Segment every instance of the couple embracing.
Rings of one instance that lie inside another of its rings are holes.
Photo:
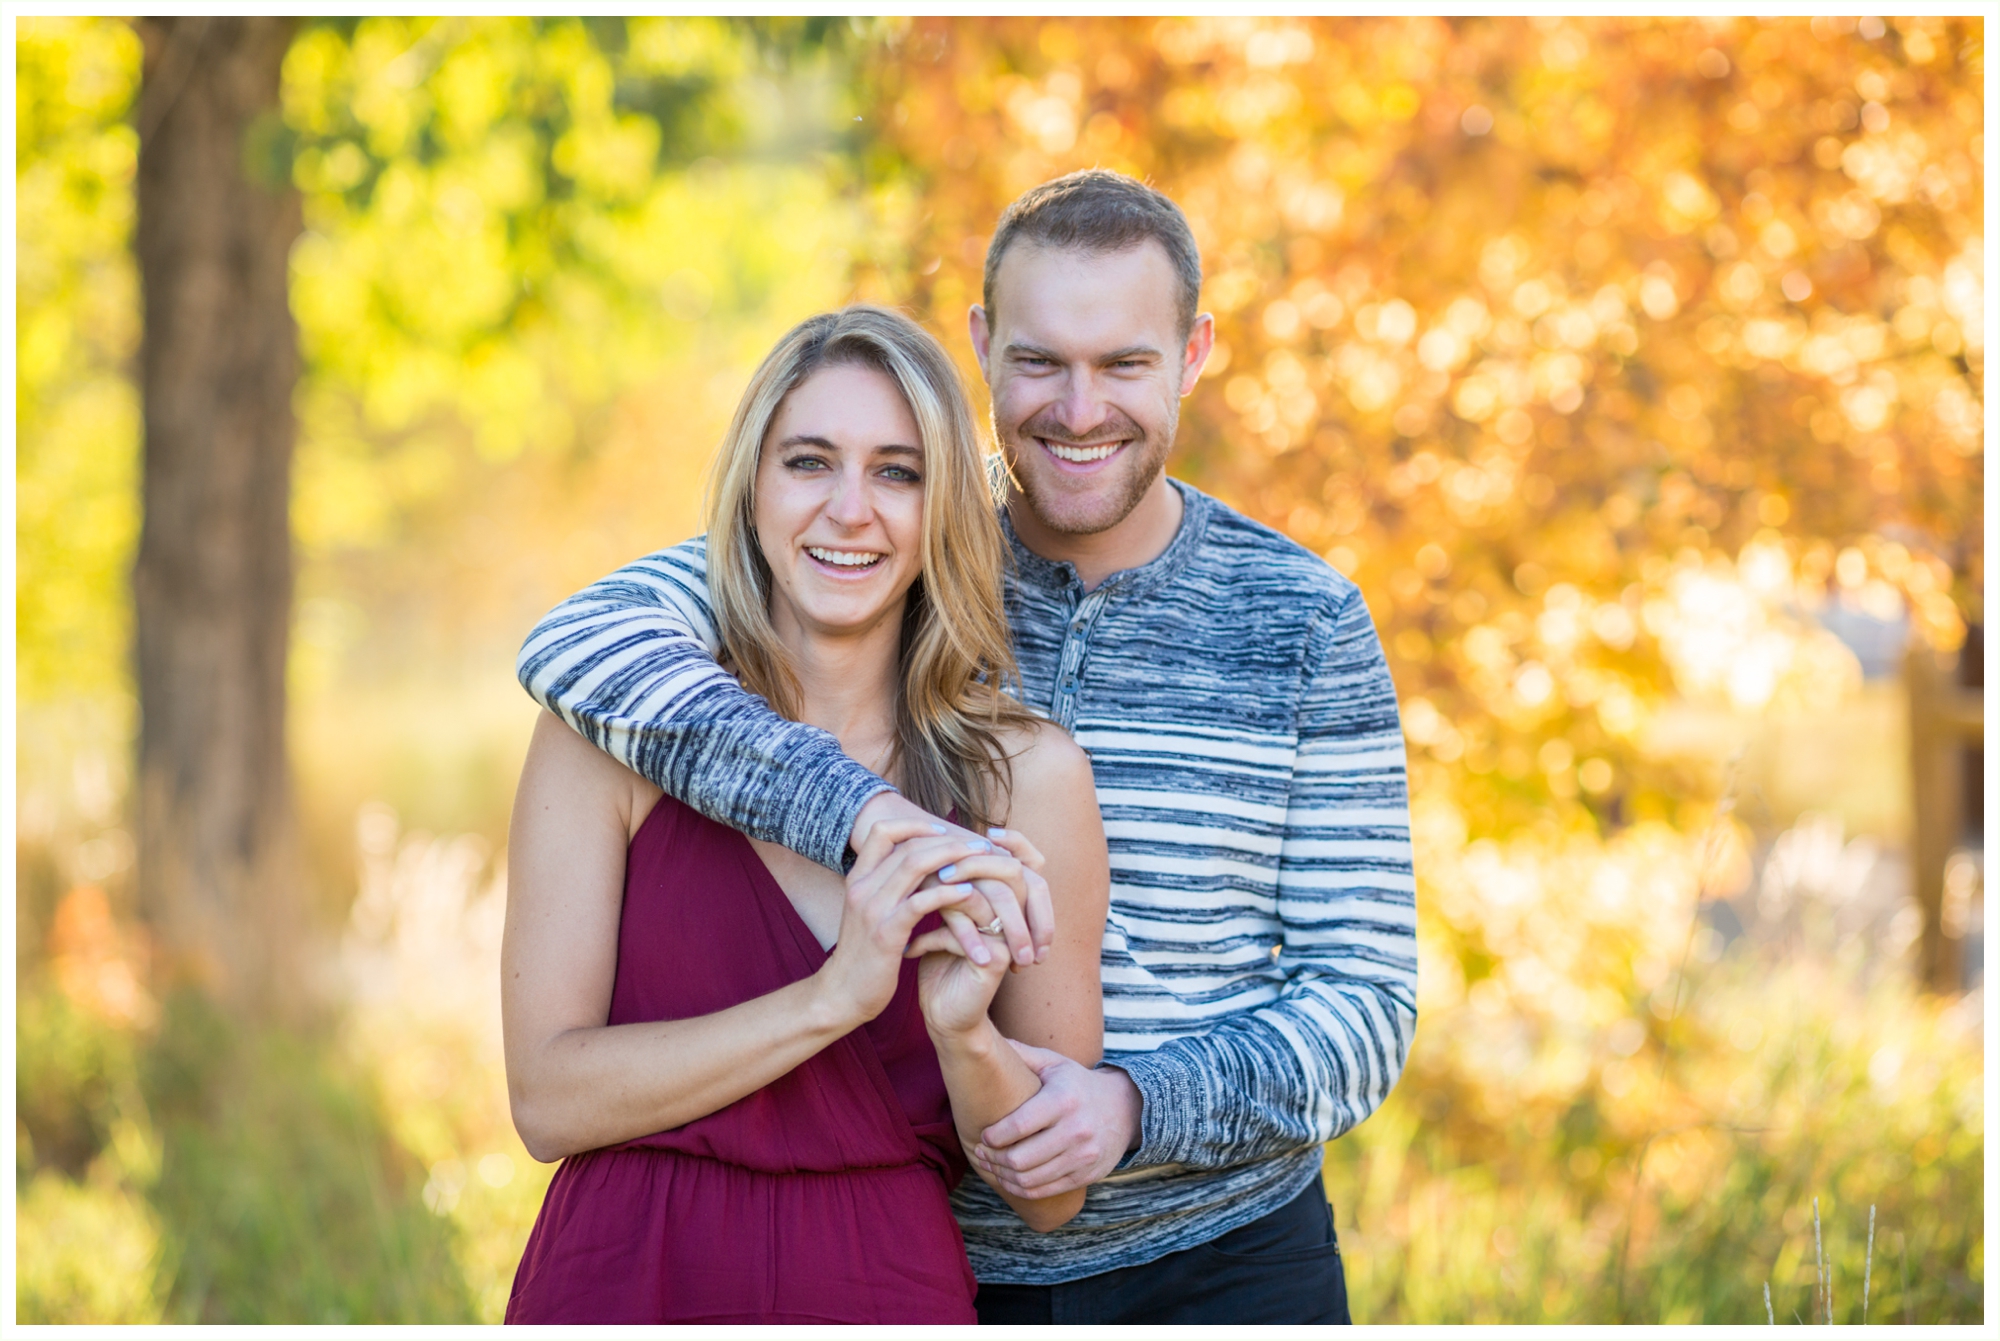
[[[1094,169],[1028,191],[998,221],[971,325],[1005,469],[990,471],[957,373],[936,340],[897,313],[861,306],[809,319],[786,336],[753,376],[714,464],[705,535],[630,565],[556,607],[523,646],[520,679],[543,706],[515,805],[502,983],[508,1072],[517,1129],[537,1159],[563,1159],[516,1274],[509,1322],[1346,1322],[1345,1280],[1320,1170],[1323,1145],[1369,1116],[1399,1076],[1415,1024],[1414,896],[1401,730],[1380,644],[1357,588],[1294,543],[1163,473],[1179,413],[1213,346],[1192,232],[1172,201],[1128,177]]]

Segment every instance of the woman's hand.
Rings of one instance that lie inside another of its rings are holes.
[[[939,930],[922,939],[941,938],[941,946],[923,954],[919,966],[919,1002],[927,1026],[934,1040],[942,1045],[977,1032],[989,1025],[988,1009],[996,991],[1009,970],[1004,941],[998,934],[984,936],[991,951],[988,963],[981,965],[966,957],[956,939]]]
[[[907,953],[923,955],[919,975],[919,999],[926,1023],[935,1040],[943,1044],[970,1035],[989,1023],[988,1009],[1009,965],[1003,935],[974,928],[990,955],[983,964],[963,953],[963,935],[937,929],[914,941]],[[1024,835],[997,827],[988,833],[999,850],[983,858],[956,863],[952,874],[972,879],[982,894],[995,885],[1023,888],[1046,899],[1046,886],[1039,873],[1043,855]],[[946,909],[945,919],[970,918],[966,910]],[[967,875],[977,867],[977,878]]]
[[[1052,937],[1056,929],[1048,886],[1041,874],[1044,859],[1040,850],[1019,831],[995,827],[988,830],[987,855],[968,858],[940,871],[938,879],[964,884],[971,890],[963,902],[942,908],[943,921],[960,948],[956,951],[983,965],[990,955],[1009,956],[1007,918],[1010,911],[1025,907],[1041,909],[1036,915]],[[1016,971],[1041,961],[1026,950],[1012,958]],[[997,919],[1000,944],[980,934],[979,928],[993,925]],[[912,958],[925,951],[913,945]]]
[[[1016,864],[1012,856],[993,856],[990,843],[938,834],[938,826],[923,820],[879,822],[872,830],[848,878],[845,902],[836,944],[816,977],[828,1005],[843,1017],[860,1023],[877,1017],[895,993],[902,960],[915,949],[910,942],[917,923],[929,913],[955,907],[977,897],[969,884],[953,881],[954,867],[966,867],[969,882],[975,861],[982,875],[997,861]],[[995,977],[1006,967],[1006,958],[982,944]],[[938,930],[921,939],[926,943],[941,935],[962,951],[949,934]],[[919,888],[934,873],[951,882]]]

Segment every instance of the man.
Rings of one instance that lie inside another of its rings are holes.
[[[1198,312],[1200,260],[1185,218],[1167,197],[1119,174],[1090,170],[1035,187],[1003,213],[987,254],[983,305],[970,309],[971,332],[1014,483],[1005,516],[1017,563],[1007,594],[1027,700],[1069,730],[1091,755],[1112,858],[1111,906],[1102,953],[1107,1061],[1094,1070],[1030,1049],[1043,1090],[984,1134],[973,1160],[1010,1190],[1032,1197],[1088,1185],[1084,1212],[1050,1235],[1031,1233],[984,1183],[967,1178],[954,1199],[978,1281],[982,1322],[1346,1322],[1345,1277],[1319,1172],[1323,1144],[1368,1117],[1397,1079],[1415,1026],[1415,939],[1404,758],[1392,683],[1359,590],[1308,552],[1163,472],[1180,410],[1213,346],[1212,317]],[[698,540],[633,564],[558,606],[529,637],[518,668],[528,691],[594,741],[698,810],[838,869],[874,822],[912,808],[815,730],[778,719],[716,667]],[[1016,908],[1004,906],[1012,946],[1032,962]]]

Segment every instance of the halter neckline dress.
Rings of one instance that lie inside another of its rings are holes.
[[[905,961],[894,997],[882,1014],[758,1091],[681,1127],[568,1158],[554,1177],[520,1263],[506,1315],[508,1323],[974,1322],[974,1281],[947,1195],[966,1171],[938,1062],[917,1004],[916,961]],[[809,977],[828,957],[746,838],[665,796],[648,815],[630,845],[609,1024],[689,1018],[716,1012]]]

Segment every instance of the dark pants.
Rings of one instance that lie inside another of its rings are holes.
[[[981,1324],[1205,1324],[1350,1323],[1345,1280],[1331,1213],[1319,1176],[1286,1206],[1208,1242],[1144,1264],[1056,1285],[987,1284],[980,1287],[975,1303]]]

